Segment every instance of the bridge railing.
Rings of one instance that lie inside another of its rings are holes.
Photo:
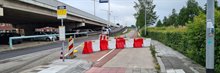
[[[49,35],[40,35],[26,36],[13,37],[9,37],[9,47],[12,49],[14,49],[13,44],[13,40],[22,39],[36,38],[40,38],[49,37],[53,36],[52,37],[56,36],[55,37],[60,35],[58,34],[51,34]],[[88,32],[81,32],[79,33],[66,33],[66,35],[73,35],[75,37],[77,35],[82,34],[86,34],[88,38]],[[55,41],[55,40],[54,39],[54,41]]]

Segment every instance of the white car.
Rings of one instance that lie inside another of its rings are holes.
[[[102,34],[108,35],[109,34],[109,30],[107,29],[103,29],[102,32]]]

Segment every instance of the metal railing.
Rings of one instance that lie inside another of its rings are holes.
[[[14,49],[13,44],[13,40],[19,39],[23,39],[34,38],[39,38],[48,37],[55,36],[59,36],[59,34],[52,34],[48,35],[40,35],[26,36],[13,37],[9,37],[9,47],[12,49]],[[88,32],[81,32],[79,33],[66,33],[66,35],[73,35],[75,39],[76,35],[81,34],[86,34],[88,38]]]

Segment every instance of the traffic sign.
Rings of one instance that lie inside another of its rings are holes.
[[[65,39],[65,27],[63,26],[59,26],[59,40],[61,41],[65,41],[66,37]]]
[[[57,18],[59,19],[63,19],[67,17],[67,11],[66,6],[58,6],[57,9]]]
[[[99,0],[100,3],[108,3],[110,1],[108,0]]]
[[[4,16],[3,8],[0,7],[0,16]]]

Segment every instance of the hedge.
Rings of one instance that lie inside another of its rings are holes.
[[[186,26],[182,27],[174,28],[176,27],[157,27],[145,28],[146,30],[147,28],[147,33],[145,36],[144,29],[144,28],[140,30],[141,31],[141,35],[145,37],[149,37],[155,40],[157,40],[174,49],[178,51],[203,66],[205,66],[205,55],[206,37],[205,39],[206,31],[206,16],[204,13],[200,12],[201,13],[197,16],[195,16],[192,22],[188,22],[188,23]],[[220,21],[219,23],[220,17],[220,11],[216,10],[215,11],[215,64],[215,73],[220,73]]]

